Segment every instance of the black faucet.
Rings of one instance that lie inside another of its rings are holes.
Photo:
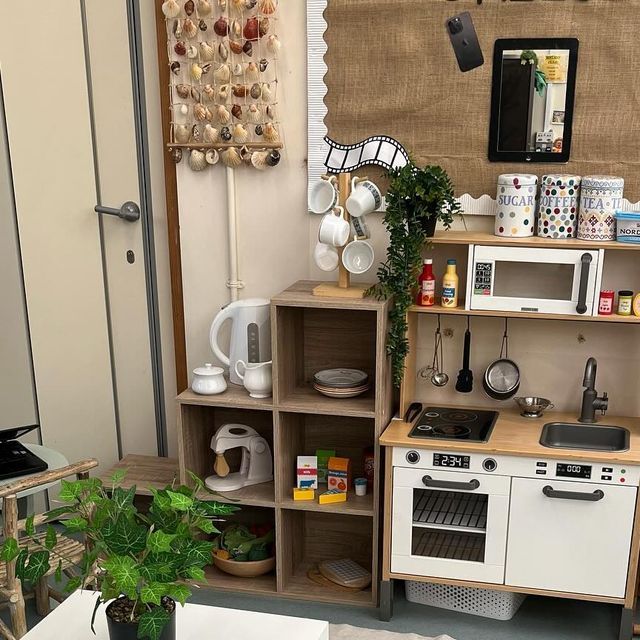
[[[595,423],[596,419],[595,414],[596,410],[601,410],[603,415],[608,408],[608,396],[606,392],[600,397],[597,394],[595,387],[597,371],[597,360],[591,356],[587,361],[584,374],[583,385],[584,388],[581,412],[578,421],[582,423]]]

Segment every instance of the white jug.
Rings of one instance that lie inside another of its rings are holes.
[[[249,363],[239,360],[235,366],[235,371],[242,380],[251,397],[256,398],[266,398],[271,396],[272,392],[272,362],[254,363]],[[241,369],[244,369],[244,374],[239,373]]]
[[[233,384],[242,385],[242,380],[236,370],[236,363],[240,360],[249,363],[259,363],[271,361],[270,306],[270,300],[261,298],[254,298],[232,302],[216,315],[211,326],[210,333],[210,345],[217,358],[224,364],[229,366],[230,380]],[[219,345],[219,334],[222,324],[229,318],[232,322],[229,354],[224,354]]]

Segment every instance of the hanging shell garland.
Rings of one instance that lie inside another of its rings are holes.
[[[252,61],[247,64],[246,71],[245,70],[247,80],[254,82],[259,79],[259,72],[257,64]]]
[[[249,134],[246,128],[241,124],[236,124],[233,130],[233,138],[235,142],[242,144],[246,142],[249,138]]]
[[[177,55],[182,56],[186,55],[187,51],[187,49],[186,44],[182,41],[178,41],[174,46],[174,50]]]
[[[231,77],[230,70],[228,64],[224,64],[214,71],[213,75],[216,82],[221,84],[225,84],[229,82]]]
[[[200,125],[194,124],[192,128],[191,135],[191,137],[194,142],[202,142],[202,131],[199,126]]]
[[[213,47],[208,43],[204,41],[200,43],[200,56],[202,61],[209,62],[213,61],[215,57],[215,51]]]
[[[242,28],[242,33],[245,39],[254,41],[258,40],[259,34],[259,25],[258,18],[254,16],[247,19],[243,29]]]
[[[187,18],[184,22],[183,29],[184,33],[187,37],[191,39],[195,38],[198,33],[198,28],[191,18]]]
[[[200,81],[201,77],[202,77],[203,71],[202,67],[196,63],[195,63],[191,65],[191,77],[196,81]]]
[[[193,109],[195,118],[200,121],[205,121],[207,113],[207,108],[203,104],[199,103],[194,105]]]
[[[242,120],[242,115],[243,113],[241,105],[235,103],[232,107],[231,112],[233,116],[234,117],[238,120]]]
[[[174,140],[178,143],[187,143],[190,138],[190,130],[188,126],[183,124],[178,125],[174,125]]]
[[[184,116],[188,115],[189,109],[187,105],[186,104],[176,105],[175,107],[177,111],[180,115]]]
[[[253,46],[250,40],[246,40],[242,48],[243,53],[244,53],[248,56],[252,56],[253,52]]]
[[[190,93],[190,87],[187,85],[183,84],[179,84],[174,87],[178,96],[182,99],[186,99],[189,97]]]
[[[172,62],[170,67],[171,71],[174,75],[179,75],[181,70],[181,66],[179,62],[175,61],[173,62]]]
[[[271,15],[276,11],[277,7],[277,0],[258,0],[258,6],[260,13],[267,15]]]
[[[228,102],[230,96],[229,91],[229,85],[223,85],[218,88],[218,102],[224,103]]]
[[[243,65],[240,63],[235,63],[233,66],[232,71],[232,75],[237,77],[243,75],[244,71]]]
[[[227,36],[229,32],[229,24],[227,18],[221,16],[213,25],[214,30],[217,35],[223,37]]]
[[[183,21],[180,19],[176,19],[173,24],[173,33],[176,38],[176,39],[180,39],[183,31]]]
[[[270,85],[268,83],[264,83],[262,86],[261,91],[261,95],[264,102],[271,102],[273,95]]]
[[[208,26],[205,20],[201,18],[199,21],[198,26],[201,31],[204,32],[207,30]]]
[[[267,123],[264,127],[263,136],[265,141],[271,143],[275,143],[279,141],[279,135],[277,130],[272,123]]]
[[[281,44],[278,38],[274,35],[270,35],[267,39],[267,48],[273,55],[277,55],[281,48]]]
[[[193,86],[193,88],[192,86],[190,92],[192,99],[196,102],[200,102],[201,100],[201,96],[200,92],[197,87]]]
[[[269,151],[255,151],[251,156],[251,162],[252,166],[259,170],[264,171],[267,167],[266,161]]]
[[[162,5],[162,10],[164,15],[169,19],[177,17],[180,13],[180,6],[176,0],[166,0]]]
[[[203,101],[208,102],[213,102],[215,95],[215,90],[211,84],[206,84],[202,90],[202,97]]]
[[[272,149],[269,153],[266,161],[269,166],[274,167],[280,162],[281,156],[280,152],[276,149]]]
[[[275,120],[276,118],[276,109],[274,105],[268,105],[265,110],[266,112],[267,117],[271,120]]]
[[[229,128],[225,126],[221,128],[220,135],[221,139],[225,142],[229,142],[232,138],[232,134]]]
[[[246,116],[247,120],[251,123],[255,124],[259,123],[262,119],[262,114],[261,110],[257,105],[251,104],[247,109]]]
[[[267,68],[269,63],[267,59],[263,58],[259,61],[259,68],[260,72],[265,72]]]
[[[246,97],[248,93],[247,88],[245,85],[233,85],[232,90],[234,96],[237,97],[241,98]]]
[[[211,149],[206,152],[205,156],[206,162],[210,165],[216,165],[219,160],[219,153],[216,149]]]
[[[242,42],[231,40],[229,41],[229,46],[231,50],[233,53],[238,55],[242,53],[243,51],[243,47]]]
[[[260,97],[262,93],[262,89],[259,83],[254,83],[251,87],[249,93],[251,97],[252,98],[256,100]]]
[[[257,124],[254,130],[256,135],[258,136],[262,136],[263,134],[263,127],[261,124]]]
[[[210,143],[214,143],[218,141],[220,136],[218,130],[210,124],[207,124],[204,129],[203,138],[205,142]]]
[[[245,8],[249,11],[255,7],[257,3],[257,0],[244,0],[244,4]]]
[[[173,161],[177,164],[180,163],[183,157],[183,152],[181,148],[175,148],[171,150],[171,157]]]
[[[192,16],[195,10],[195,5],[193,1],[194,0],[187,0],[184,7],[185,12],[187,16]]]
[[[187,50],[187,57],[190,59],[196,59],[198,56],[198,50],[196,46],[194,45],[190,45]]]
[[[229,51],[225,45],[224,43],[220,43],[218,47],[218,56],[220,60],[224,62],[228,59],[229,55]]]
[[[210,15],[212,11],[212,6],[209,0],[198,0],[197,5],[198,15],[202,17]]]
[[[238,151],[235,147],[231,147],[223,150],[220,154],[222,162],[227,166],[233,168],[240,166],[242,162],[242,159]]]
[[[258,29],[260,38],[264,37],[269,31],[270,27],[270,20],[267,18],[261,18],[259,21],[259,27]]]
[[[197,149],[193,149],[190,154],[189,161],[190,168],[195,171],[201,171],[205,169],[208,165],[206,158],[205,153]]]
[[[218,121],[222,124],[228,124],[231,119],[231,115],[228,109],[223,105],[219,105],[216,110],[216,116]]]
[[[230,35],[237,39],[241,37],[242,35],[242,26],[239,20],[235,19],[231,22],[230,29]]]

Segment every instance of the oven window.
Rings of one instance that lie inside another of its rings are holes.
[[[487,519],[488,498],[487,494],[467,493],[422,489],[414,489],[413,502],[412,555],[418,556],[462,560],[474,562],[484,562]]]
[[[509,298],[522,298],[572,301],[572,296],[575,265],[571,264],[559,264],[505,261],[495,261],[494,287],[493,292],[495,296]]]

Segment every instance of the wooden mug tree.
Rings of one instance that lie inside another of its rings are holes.
[[[344,266],[342,262],[342,255],[345,247],[341,247],[337,249],[339,258],[338,265],[338,279],[337,283],[323,283],[317,286],[313,290],[313,295],[324,297],[336,297],[357,299],[364,297],[366,291],[371,285],[367,284],[351,283],[351,274]],[[351,224],[350,216],[346,207],[346,203],[351,191],[351,173],[346,172],[338,174],[338,182],[339,204],[344,210],[344,215],[347,222]]]

